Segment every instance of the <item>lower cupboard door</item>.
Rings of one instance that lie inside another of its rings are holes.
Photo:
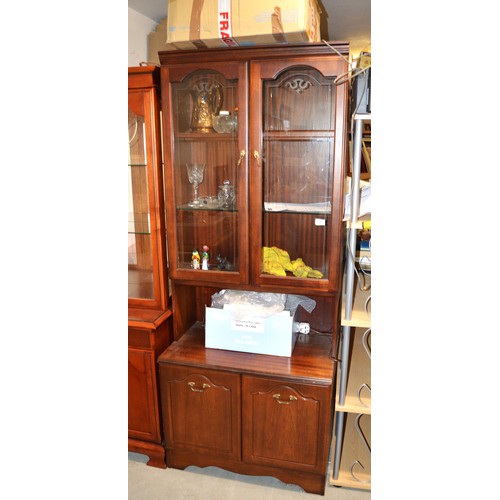
[[[321,386],[292,383],[248,376],[244,376],[242,383],[243,460],[248,463],[297,469],[304,471],[325,473],[329,451],[331,386]]]
[[[216,371],[181,367],[160,366],[162,399],[164,399],[164,428],[167,447],[174,449],[221,457],[240,459],[240,375]]]
[[[158,404],[156,394],[156,390],[154,356],[152,352],[139,349],[129,348],[128,355],[128,420],[129,438],[161,443],[160,426],[158,415]]]

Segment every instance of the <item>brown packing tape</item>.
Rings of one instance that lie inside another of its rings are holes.
[[[201,40],[193,40],[192,42],[194,46],[198,49],[203,48],[207,48],[207,46],[203,40],[199,39]]]
[[[274,11],[271,15],[271,31],[276,42],[281,43],[285,43],[286,39],[283,33],[284,33],[283,27],[281,19],[281,10],[279,6],[274,7]]]
[[[189,39],[192,45],[197,49],[209,47],[201,37],[201,27],[202,23],[201,18],[204,5],[204,0],[193,0],[191,11],[190,24],[190,28]]]
[[[201,13],[203,8],[204,0],[193,0],[190,22],[190,40],[200,40]]]

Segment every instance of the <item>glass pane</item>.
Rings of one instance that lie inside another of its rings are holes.
[[[268,137],[264,142],[265,159],[267,158],[264,181],[265,202],[293,204],[300,206],[292,208],[299,211],[309,211],[317,206],[318,212],[330,211],[331,195],[332,153],[333,139],[285,140],[279,140]]]
[[[237,194],[238,181],[237,166],[239,157],[237,128],[238,89],[236,80],[227,80],[215,71],[200,71],[192,74],[181,83],[176,83],[172,85],[174,109],[174,165],[176,206],[177,210],[178,267],[182,269],[201,268],[207,270],[223,270],[238,271],[240,266],[237,244],[238,225]],[[202,264],[203,247],[208,247],[209,262],[205,268]]]
[[[264,131],[291,131],[308,130],[312,131],[333,130],[334,126],[334,87],[331,80],[324,77],[316,70],[309,68],[298,68],[291,71],[286,71],[277,80],[265,83],[264,100]]]
[[[334,100],[335,89],[332,81],[324,77],[314,69],[294,68],[283,73],[276,81],[264,81],[263,199],[263,246],[268,248],[277,247],[272,250],[264,249],[263,272],[277,275],[313,279],[328,277],[328,247],[332,199]],[[277,258],[280,265],[275,268],[272,264]]]
[[[146,147],[146,139],[144,117],[129,109],[128,115],[129,127],[129,147],[128,174],[129,178],[128,213],[128,268],[129,298],[154,299],[152,255],[150,224]]]

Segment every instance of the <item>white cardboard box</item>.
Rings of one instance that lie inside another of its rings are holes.
[[[291,312],[286,310],[268,317],[257,317],[242,320],[236,319],[229,308],[220,309],[206,306],[205,323],[205,347],[244,352],[290,357],[296,342],[298,331],[298,327]]]

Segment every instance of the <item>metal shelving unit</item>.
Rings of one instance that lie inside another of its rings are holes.
[[[355,253],[359,224],[360,181],[363,129],[364,123],[371,120],[371,114],[354,114],[353,157],[351,188],[351,217],[347,224],[346,260],[342,303],[340,355],[340,375],[338,380],[335,419],[335,429],[333,445],[333,468],[330,480],[330,485],[345,486],[361,489],[370,489],[371,477],[370,443],[371,439],[371,366],[370,362],[371,352],[369,342],[371,327],[369,308],[371,293],[368,286],[360,287],[356,286]]]

